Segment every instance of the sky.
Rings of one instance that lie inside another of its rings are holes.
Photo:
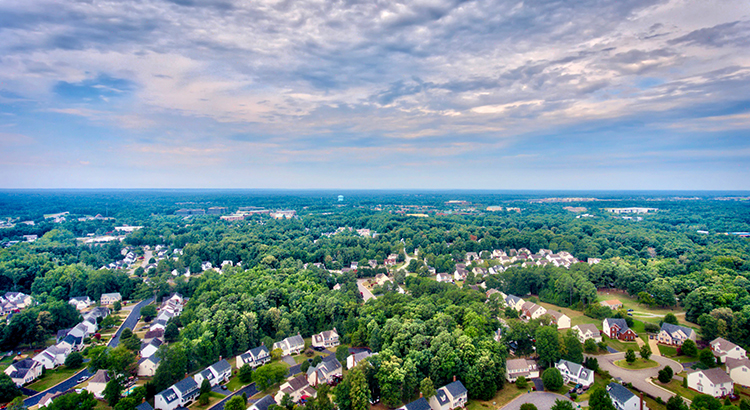
[[[1,0],[0,5],[0,188],[230,188],[467,189],[589,189],[750,190],[750,3],[746,0],[689,1],[610,0],[520,1],[242,0],[35,1]]]

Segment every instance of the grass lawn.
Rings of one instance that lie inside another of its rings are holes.
[[[660,352],[662,356],[669,357],[676,356],[677,354],[677,350],[676,348],[672,346],[668,346],[660,344],[658,346]]]
[[[228,390],[234,392],[250,383],[244,383],[240,380],[238,376],[234,376],[226,385],[228,389]]]
[[[638,344],[635,342],[625,342],[620,340],[614,339],[608,338],[610,337],[603,336],[603,340],[605,341],[607,345],[621,352],[625,352],[629,349],[631,349],[637,353],[639,350]]]
[[[496,392],[495,396],[491,399],[487,401],[475,400],[470,400],[467,406],[467,410],[473,410],[496,409],[503,406],[522,394],[527,392],[527,389],[520,389],[516,388],[515,384],[506,383],[502,389]]]
[[[196,400],[194,404],[189,407],[196,409],[206,409],[211,407],[218,402],[225,398],[226,396],[220,394],[213,391],[209,393],[209,402],[206,406],[202,405]]]
[[[676,393],[676,394],[685,398],[692,401],[696,395],[700,394],[699,393],[689,389],[682,386],[682,382],[673,379],[669,383],[665,385],[657,381],[654,381],[654,384],[666,388],[666,389]]]
[[[641,358],[637,358],[634,363],[630,364],[625,360],[620,360],[613,362],[617,366],[626,369],[643,369],[657,367],[660,365],[658,363],[652,360],[645,360]]]
[[[25,387],[41,392],[63,381],[83,368],[75,369],[69,369],[64,366],[58,367],[58,369],[47,371],[45,375],[33,383]]]
[[[102,400],[97,400],[97,403],[95,407],[94,406],[94,410],[110,410],[113,408],[111,407],[110,407],[106,401]]]
[[[303,353],[299,355],[293,356],[294,361],[298,364],[299,364],[303,362],[309,358]],[[309,357],[311,359],[317,356],[321,356],[324,357],[328,355],[323,353],[324,352],[319,352],[314,350],[315,354],[314,355]]]

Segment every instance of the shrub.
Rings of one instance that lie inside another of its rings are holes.
[[[596,353],[598,349],[598,347],[596,343],[593,339],[587,339],[584,343],[584,351],[588,353]]]
[[[522,376],[518,378],[517,379],[515,383],[517,388],[522,389],[526,389],[528,384],[526,378]]]
[[[666,367],[658,371],[658,380],[662,383],[668,383],[672,380],[673,374],[673,370],[668,366],[664,366]]]
[[[209,403],[209,394],[204,392],[199,395],[199,397],[198,401],[200,405],[205,406]]]
[[[635,353],[632,349],[628,349],[626,352],[625,358],[627,363],[631,364],[635,362],[636,361],[636,357]]]
[[[547,369],[543,372],[542,377],[543,384],[545,389],[555,391],[561,388],[563,384],[563,380],[562,376],[560,372],[557,368],[552,367]]]
[[[652,323],[646,322],[644,324],[645,330],[646,332],[651,333],[656,333],[660,331],[660,327],[657,325]]]
[[[529,403],[525,403],[521,405],[520,410],[538,410],[536,406],[533,404]]]
[[[239,370],[239,378],[241,382],[246,383],[250,383],[252,380],[252,373],[253,373],[252,369],[248,364],[244,364]]]

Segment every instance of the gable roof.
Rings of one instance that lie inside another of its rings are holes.
[[[157,396],[161,396],[167,404],[174,402],[178,397],[176,392],[174,388],[170,387],[157,394]]]
[[[270,395],[266,395],[255,403],[252,405],[254,406],[259,410],[266,410],[270,407],[269,406],[276,403],[272,396]]]
[[[137,410],[154,410],[152,406],[147,402],[146,403],[145,401],[134,408]]]
[[[107,371],[102,369],[99,369],[95,374],[89,381],[89,383],[105,383],[109,382],[110,378]]]
[[[297,335],[291,336],[286,339],[289,345],[292,346],[304,345],[304,339],[299,334]]]
[[[567,368],[570,373],[575,375],[579,378],[585,378],[587,379],[590,374],[591,370],[588,369],[579,364],[565,360],[561,359],[556,366],[563,366]]]
[[[723,338],[720,337],[715,339],[710,343],[712,347],[717,348],[721,351],[726,352],[738,347],[739,346]]]
[[[577,326],[582,333],[590,332],[594,334],[595,335],[600,333],[599,329],[593,324],[579,324],[581,325],[577,325]]]
[[[144,335],[144,339],[152,339],[156,338],[163,337],[164,333],[164,329],[158,328],[159,329],[151,330],[147,331]]]
[[[404,408],[407,410],[431,410],[431,408],[428,402],[424,397],[420,397],[420,398],[412,402],[405,405]]]
[[[174,384],[173,388],[182,393],[185,393],[198,388],[197,384],[193,378],[187,377]]]
[[[261,345],[261,346],[254,348],[249,351],[250,355],[254,358],[258,358],[262,354],[260,353],[264,353],[264,355],[268,355],[270,353],[265,345]]]
[[[288,380],[287,381],[291,389],[291,391],[296,391],[302,389],[307,386],[309,385],[307,378],[304,374],[302,374],[296,377],[295,377]]]
[[[742,359],[728,358],[726,358],[726,363],[725,363],[728,370],[731,370],[735,368],[744,366],[748,367],[749,370],[750,368],[750,359],[746,358]]]
[[[623,404],[631,399],[636,396],[622,385],[618,383],[612,382],[606,388],[611,397],[615,399],[619,403]]]
[[[506,364],[506,368],[509,370],[524,370],[529,368],[531,364],[527,359],[521,358],[519,359],[515,359],[507,360]]]
[[[462,394],[467,393],[467,389],[464,386],[461,381],[457,380],[443,387],[447,390],[448,390],[453,397],[457,397],[457,396]]]
[[[227,371],[231,371],[231,366],[227,360],[223,359],[218,362],[215,363],[211,366],[210,366],[213,371],[217,374],[219,374],[223,373]]]
[[[682,331],[687,337],[689,337],[694,334],[692,329],[683,326],[666,323],[662,324],[661,330],[667,332],[672,338],[678,331]]]
[[[732,383],[734,382],[726,372],[719,368],[711,368],[713,369],[702,370],[698,370],[695,372],[702,372],[705,377],[715,384]]]

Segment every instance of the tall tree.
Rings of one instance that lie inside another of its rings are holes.
[[[563,338],[565,351],[562,358],[569,361],[580,364],[583,363],[583,350],[582,345],[579,340],[575,332],[569,329]]]
[[[551,367],[561,358],[559,338],[556,330],[550,326],[543,326],[538,328],[535,335],[536,337],[536,341],[537,353],[539,357],[539,364],[543,367]]]
[[[595,387],[593,390],[589,399],[589,406],[590,410],[616,410],[605,388],[603,387]]]

